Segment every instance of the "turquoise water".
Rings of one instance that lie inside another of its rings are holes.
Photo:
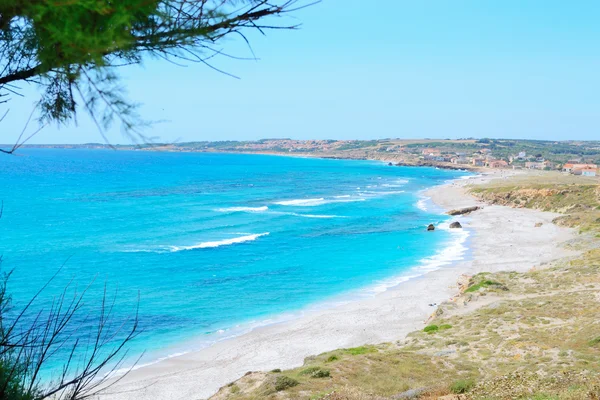
[[[143,332],[133,344],[134,353],[146,350],[143,362],[181,351],[187,351],[242,332],[256,326],[292,317],[304,310],[375,293],[403,279],[443,265],[462,256],[464,236],[443,229],[426,233],[426,224],[445,222],[447,217],[426,209],[418,192],[467,173],[426,168],[391,167],[379,162],[310,159],[255,155],[30,149],[21,151],[20,156],[0,158],[0,197],[4,202],[4,212],[0,224],[0,251],[4,256],[3,270],[15,270],[8,287],[18,305],[26,301],[64,264],[60,273],[34,305],[35,310],[48,306],[50,301],[69,281],[80,290],[95,279],[86,296],[86,307],[94,311],[106,281],[110,292],[118,290],[114,316],[117,321],[131,314],[139,296],[139,321]],[[64,355],[59,353],[55,360],[58,364]]]

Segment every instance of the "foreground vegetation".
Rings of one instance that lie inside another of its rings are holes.
[[[470,278],[454,301],[442,303],[429,325],[398,342],[333,351],[306,359],[303,366],[292,370],[250,373],[220,390],[214,399],[381,399],[513,399],[547,400],[554,399],[600,399],[600,249],[595,236],[600,228],[600,200],[598,185],[585,184],[575,185],[557,175],[546,175],[545,184],[540,184],[539,180],[498,183],[473,190],[483,199],[506,205],[564,211],[565,215],[557,219],[557,223],[581,227],[582,234],[572,246],[584,251],[577,259],[558,261],[551,265],[524,273],[508,272],[479,274]]]

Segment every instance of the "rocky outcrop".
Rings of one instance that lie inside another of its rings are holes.
[[[449,215],[455,216],[460,215],[465,215],[477,210],[478,210],[482,207],[476,206],[471,206],[473,207],[469,207],[458,209],[454,209],[446,213]]]
[[[544,224],[541,222],[539,222],[535,224],[536,229],[537,228],[542,226]]]
[[[454,222],[452,222],[449,226],[449,228],[454,229],[458,228],[462,228],[462,224],[461,226],[460,222],[456,221]]]
[[[433,231],[435,230],[435,226],[433,224],[429,224],[427,228],[427,231]]]

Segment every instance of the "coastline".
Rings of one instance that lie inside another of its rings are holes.
[[[251,370],[268,370],[276,368],[291,368],[301,366],[305,357],[334,349],[399,340],[412,331],[422,328],[427,319],[436,310],[428,304],[444,302],[457,293],[456,281],[461,274],[472,274],[483,271],[494,272],[506,269],[524,271],[536,265],[570,255],[568,251],[562,249],[555,243],[568,241],[574,234],[571,229],[557,227],[550,222],[557,214],[498,206],[486,206],[481,210],[458,219],[472,234],[471,258],[451,264],[401,283],[373,297],[327,309],[308,312],[300,318],[278,324],[261,327],[240,336],[217,343],[208,348],[167,359],[135,370],[99,398],[138,399],[151,397],[165,399],[206,398],[213,394],[222,386]],[[464,185],[483,183],[511,171],[492,171],[469,179],[461,179],[427,190],[424,194],[443,210],[481,204],[465,192]],[[542,228],[533,228],[536,222],[543,222]],[[512,257],[505,257],[508,248]]]

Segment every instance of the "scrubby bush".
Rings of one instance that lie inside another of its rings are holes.
[[[337,361],[339,358],[335,355],[331,355],[333,356],[328,357],[326,361],[329,362]]]
[[[281,375],[283,376],[278,376],[275,381],[275,390],[278,391],[282,391],[287,389],[298,385],[299,383],[298,381],[294,379],[287,376]]]
[[[439,326],[440,331],[441,330],[444,330],[452,328],[452,325],[448,324],[443,324]]]
[[[509,290],[503,284],[489,280],[484,280],[480,282],[471,286],[467,289],[466,288],[465,293],[470,293],[479,291],[482,288],[492,287],[497,288],[503,290]]]
[[[470,380],[458,380],[451,385],[450,389],[453,393],[457,394],[461,394],[469,392],[475,385],[474,381]]]
[[[588,342],[590,346],[595,346],[600,345],[600,336],[597,337],[593,339]]]
[[[424,332],[429,333],[433,333],[439,330],[439,326],[437,325],[427,325],[423,330]]]
[[[315,366],[311,367],[309,367],[305,369],[300,372],[300,375],[307,375],[311,377],[312,378],[322,378],[329,377],[331,372],[327,369]]]

